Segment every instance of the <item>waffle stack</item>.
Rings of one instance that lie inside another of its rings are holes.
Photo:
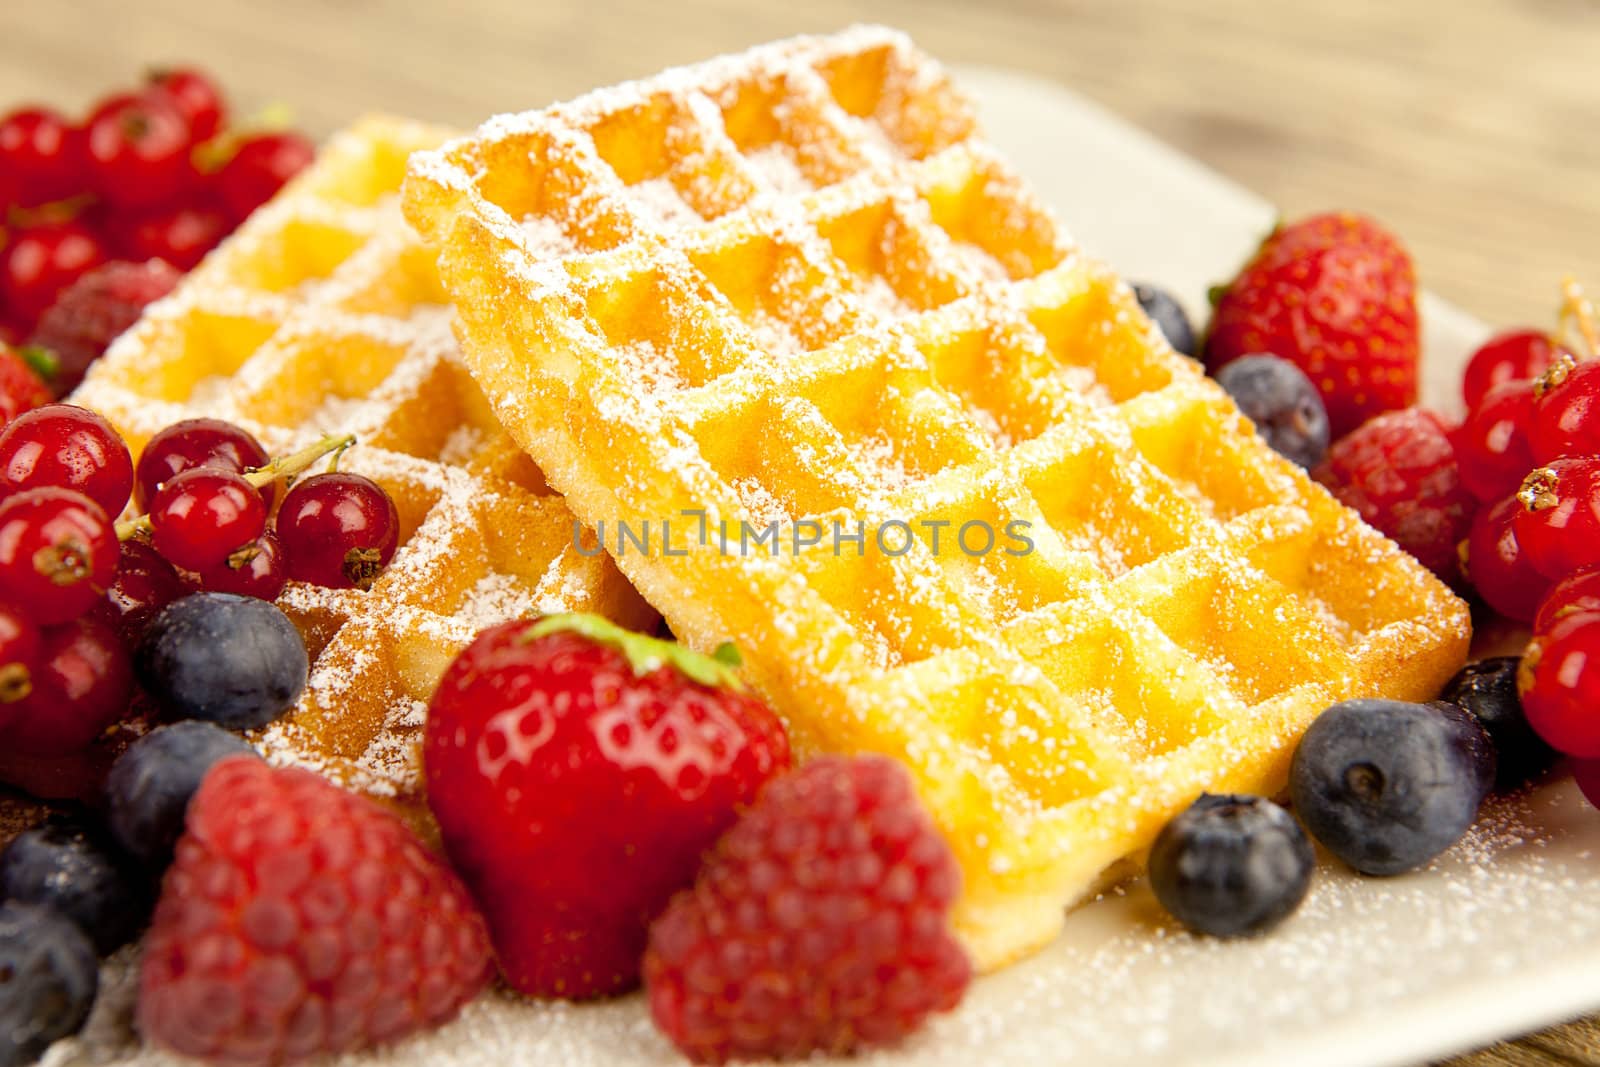
[[[1468,610],[1421,567],[1262,444],[1225,394],[1165,344],[1115,276],[1076,249],[1023,183],[975,132],[971,112],[938,67],[890,30],[857,29],[835,37],[794,40],[487,124],[473,135],[412,159],[406,214],[441,254],[441,274],[459,313],[467,364],[501,420],[679,636],[704,649],[731,638],[744,650],[750,676],[787,718],[802,749],[873,750],[905,760],[960,858],[967,883],[957,922],[981,966],[994,968],[1051,938],[1067,905],[1085,895],[1202,790],[1276,791],[1298,734],[1327,703],[1357,695],[1430,698],[1466,653]],[[642,525],[655,524],[654,548],[639,550]]]
[[[330,590],[292,582],[279,603],[304,634],[312,662],[309,685],[296,709],[256,738],[271,758],[313,766],[342,783],[420,811],[420,775],[415,753],[426,702],[449,659],[482,627],[533,610],[587,610],[646,627],[655,617],[592,540],[576,541],[573,518],[534,465],[500,428],[482,395],[461,366],[434,264],[399,215],[398,194],[408,154],[443,140],[441,132],[403,122],[372,118],[335,137],[310,169],[246,224],[110,350],[72,399],[105,414],[137,452],[155,432],[183,418],[209,416],[235,421],[279,456],[329,434],[355,434],[359,442],[340,465],[378,480],[395,500],[402,538],[392,563],[370,590]]]

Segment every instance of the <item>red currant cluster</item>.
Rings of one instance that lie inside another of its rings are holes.
[[[398,543],[398,518],[393,502],[381,487],[366,477],[336,470],[288,482],[316,461],[353,443],[350,437],[329,437],[300,452],[274,460],[250,433],[221,420],[197,419],[177,423],[153,437],[135,464],[127,446],[101,415],[72,405],[50,404],[18,416],[0,434],[0,742],[25,756],[62,757],[85,748],[126,712],[132,688],[131,655],[149,622],[167,603],[199,590],[275,599],[291,579],[337,588],[366,587],[388,563]],[[131,501],[139,515],[116,523]]]
[[[226,104],[213,80],[193,69],[173,69],[152,74],[137,91],[113,95],[100,102],[79,126],[47,107],[25,107],[0,118],[0,216],[7,234],[0,252],[0,340],[20,341],[66,286],[109,259],[162,259],[182,271],[190,267],[312,158],[313,148],[306,139],[289,131],[247,134],[228,129]]]

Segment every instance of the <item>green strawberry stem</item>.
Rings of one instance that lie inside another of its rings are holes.
[[[724,687],[742,691],[745,685],[734,671],[742,663],[737,648],[730,642],[724,642],[709,656],[676,642],[663,640],[623,628],[603,617],[587,613],[559,613],[541,617],[527,633],[529,640],[556,633],[568,632],[577,634],[620,651],[629,662],[636,676],[647,674],[666,665],[672,666],[690,680],[709,687]]]
[[[59,360],[53,351],[40,345],[24,345],[16,350],[18,356],[31,370],[47,383],[53,379],[59,370]]]
[[[273,460],[264,466],[246,471],[243,476],[251,485],[259,489],[280,479],[293,478],[330,453],[334,454],[334,462],[357,441],[353,435],[330,435],[297,452]],[[116,523],[116,532],[119,540],[127,540],[137,533],[151,529],[148,514]]]

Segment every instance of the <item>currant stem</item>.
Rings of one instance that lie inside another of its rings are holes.
[[[1563,301],[1560,311],[1560,321],[1564,333],[1569,326],[1573,328],[1582,342],[1579,358],[1600,358],[1600,327],[1596,327],[1597,312],[1594,304],[1575,279],[1570,275],[1563,279],[1562,288]]]
[[[336,459],[357,442],[353,434],[327,436],[299,451],[273,460],[264,466],[247,470],[242,476],[253,486],[260,489],[282,478],[291,478],[307,469],[323,457],[333,453]],[[148,515],[142,515],[116,523],[117,539],[125,541],[141,531],[147,531],[151,528]]]

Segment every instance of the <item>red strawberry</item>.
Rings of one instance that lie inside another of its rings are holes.
[[[614,994],[637,984],[648,924],[676,891],[692,883],[702,855],[767,779],[789,765],[789,749],[784,728],[768,708],[745,690],[726,663],[584,614],[508,622],[484,631],[445,672],[430,706],[424,744],[428,796],[448,852],[486,914],[505,979],[526,994],[575,998]]]
[[[394,814],[303,769],[270,767],[252,756],[232,756],[214,765],[189,804],[186,833],[180,838],[144,948],[137,1019],[145,1038],[186,1056],[236,1065],[281,1064],[369,1047],[444,1023],[485,986],[493,971],[487,933],[461,882]]]
[[[50,403],[53,398],[43,376],[54,369],[54,359],[39,349],[15,349],[0,342],[0,429],[4,428],[15,417],[37,407]]]
[[[1409,254],[1394,236],[1369,219],[1349,212],[1314,216],[1274,231],[1218,300],[1207,343],[1206,363],[1213,372],[1232,360],[1251,353],[1273,353],[1300,366],[1322,393],[1336,439],[1379,412],[1408,406],[1416,401],[1419,337],[1415,274]]]
[[[949,930],[948,913],[961,889],[956,859],[919,802],[906,769],[888,758],[823,756],[771,784],[710,857],[693,890],[679,895],[652,928],[644,971],[654,1020],[682,1051],[698,1061],[800,1056],[891,1044],[920,1027],[929,1014],[955,1008],[971,980],[972,964]]]
[[[50,351],[59,362],[59,371],[51,383],[61,396],[75,388],[92,362],[100,357],[114,340],[137,321],[148,304],[170,293],[182,276],[163,260],[153,259],[138,263],[115,261],[87,273],[63,291],[40,319],[31,342]]]

